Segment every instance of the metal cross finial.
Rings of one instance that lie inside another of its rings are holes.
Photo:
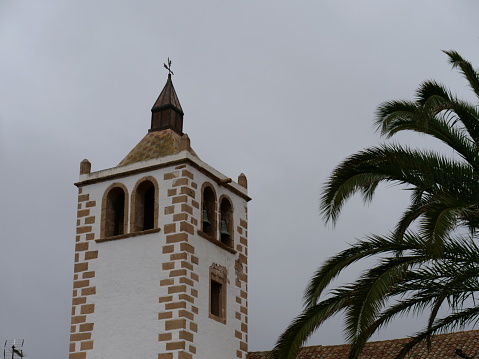
[[[171,63],[172,63],[170,59],[169,58],[168,56],[168,64],[167,66],[164,62],[164,67],[168,70],[170,75],[174,75],[174,74],[171,70]]]

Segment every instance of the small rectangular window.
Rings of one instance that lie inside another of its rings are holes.
[[[213,280],[211,280],[210,289],[210,313],[215,316],[220,317],[222,317],[221,312],[222,314],[222,284],[217,282]]]
[[[227,271],[225,267],[215,264],[210,265],[209,292],[209,318],[224,324],[226,324],[226,317],[227,297],[226,293],[227,285]]]

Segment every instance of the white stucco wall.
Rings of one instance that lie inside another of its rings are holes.
[[[235,284],[235,262],[238,254],[233,254],[197,235],[194,238],[194,245],[199,260],[198,273],[200,277],[198,302],[199,302],[199,312],[197,317],[198,333],[195,339],[197,350],[197,358],[236,358],[236,352],[239,348],[238,340],[235,336],[235,330],[240,330],[240,322],[235,318],[235,314],[239,309],[239,305],[235,302],[240,290]],[[227,268],[226,324],[221,323],[209,317],[209,268],[214,263]],[[246,219],[245,207],[246,201],[232,193],[227,189],[214,183],[205,175],[196,171],[195,178],[201,188],[202,183],[207,182],[213,185],[218,199],[223,195],[227,195],[232,201],[234,213],[233,219],[234,225],[234,245],[239,241],[239,235],[236,230],[241,218]],[[202,218],[198,209],[196,218]]]
[[[199,267],[200,285],[198,301],[200,304],[200,308],[197,319],[198,325],[198,337],[196,342],[198,353],[198,358],[235,358],[238,347],[238,341],[235,337],[235,329],[239,329],[239,322],[234,317],[236,307],[235,298],[237,292],[234,282],[234,255],[227,252],[200,237],[196,248],[200,256],[200,263],[203,262]],[[218,264],[227,268],[228,275],[226,309],[226,324],[221,323],[213,319],[209,318],[209,268],[212,263]]]
[[[165,222],[165,206],[171,206],[171,200],[167,194],[168,188],[163,174],[174,171],[173,167],[157,167],[166,159],[159,159],[80,176],[80,181],[92,179],[101,181],[83,186],[83,194],[88,194],[90,199],[96,201],[97,205],[89,213],[97,218],[92,228],[96,238],[100,238],[101,202],[106,189],[113,183],[120,183],[128,189],[129,209],[131,208],[131,195],[137,181],[146,176],[153,176],[159,183],[159,221],[160,232],[102,242],[90,241],[89,250],[98,250],[98,258],[89,262],[89,270],[95,272],[95,277],[91,279],[90,286],[96,286],[96,294],[88,296],[88,303],[95,305],[94,313],[88,314],[88,322],[94,322],[92,337],[94,348],[86,352],[89,359],[127,358],[131,357],[156,358],[157,354],[165,351],[165,343],[158,342],[158,334],[165,332],[164,323],[157,318],[163,307],[157,299],[167,295],[167,287],[160,286],[160,281],[168,277],[168,272],[162,269],[162,263],[170,260],[169,254],[163,254],[162,248],[166,243],[166,236],[163,229]],[[198,327],[193,343],[187,343],[196,346],[195,358],[236,358],[236,353],[239,348],[239,340],[235,336],[235,330],[240,330],[241,322],[234,316],[240,305],[235,301],[241,290],[235,285],[235,264],[238,254],[234,254],[198,235],[196,226],[188,241],[194,248],[198,262],[194,270],[200,279],[195,284],[198,295],[193,306],[199,310],[194,320]],[[226,325],[209,317],[209,268],[213,263],[226,267],[227,274]],[[240,235],[235,231],[241,219],[246,220],[246,200],[225,187],[218,184],[209,176],[189,164],[185,168],[193,174],[197,187],[195,191],[195,200],[201,204],[201,189],[204,182],[210,183],[214,188],[218,199],[225,194],[232,202],[234,213],[233,219],[234,243],[238,243]],[[225,178],[225,176],[195,158],[193,159],[215,178]],[[193,209],[193,216],[201,226],[201,207]],[[127,171],[134,172],[126,176],[102,181],[102,177],[114,176]],[[245,189],[234,182],[228,185],[246,194]],[[135,170],[150,167],[157,169],[134,174]],[[192,155],[183,151],[182,156],[187,157]],[[178,160],[177,156],[171,156],[170,160]],[[173,339],[178,339],[176,332]]]
[[[92,319],[95,324],[93,332],[93,337],[95,348],[95,358],[113,358],[152,357],[152,353],[158,353],[160,349],[158,341],[159,326],[158,315],[160,308],[158,297],[165,295],[166,288],[160,287],[159,282],[162,276],[161,263],[167,258],[161,253],[162,243],[161,235],[157,233],[98,244],[100,248],[99,257],[95,262],[96,276],[94,282],[97,288],[97,293],[94,297],[95,309]]]
[[[90,263],[90,270],[95,271],[95,276],[92,280],[92,285],[96,287],[96,294],[89,298],[89,303],[95,304],[95,311],[88,320],[94,322],[94,329],[92,335],[94,342],[94,350],[88,353],[88,358],[101,359],[106,358],[151,357],[153,353],[160,353],[160,344],[158,340],[158,335],[161,331],[158,313],[161,309],[158,300],[160,296],[166,295],[166,288],[160,287],[159,282],[164,276],[161,264],[169,259],[162,252],[162,247],[165,243],[165,236],[161,232],[97,243],[89,249],[98,249],[98,258]],[[153,172],[134,175],[129,177],[93,184],[86,189],[90,195],[90,199],[95,199],[98,203],[93,213],[99,219],[101,218],[101,200],[106,189],[113,183],[120,183],[126,186],[129,197],[138,180],[148,175],[152,176],[158,179],[162,177],[164,170],[158,170]],[[100,238],[100,219],[94,225],[95,238]],[[161,206],[164,190],[160,189],[159,194],[160,211],[165,209]]]

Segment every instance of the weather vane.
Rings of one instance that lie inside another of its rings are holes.
[[[168,56],[168,64],[167,66],[164,62],[164,66],[169,72],[169,74],[174,75],[174,74],[171,69],[171,63],[172,63],[170,59],[169,58]]]
[[[11,339],[5,341],[4,350],[4,359],[11,359],[24,358],[25,356],[24,352],[23,351],[23,346],[24,340],[22,339]]]

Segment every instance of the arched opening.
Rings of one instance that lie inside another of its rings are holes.
[[[155,228],[156,224],[155,219],[156,192],[154,184],[150,180],[145,180],[138,185],[134,194],[134,208],[133,231],[142,231]]]
[[[220,206],[220,239],[222,243],[230,247],[234,246],[233,245],[233,212],[231,202],[226,198],[222,198]]]
[[[125,193],[123,189],[119,187],[115,187],[109,191],[106,200],[105,227],[105,237],[109,237],[124,234],[125,228]]]
[[[143,207],[144,218],[143,219],[143,230],[151,229],[154,228],[154,216],[155,194],[155,188],[152,186],[145,191]]]
[[[216,200],[215,195],[211,187],[206,186],[203,191],[202,214],[202,231],[206,234],[211,237],[216,237]]]

